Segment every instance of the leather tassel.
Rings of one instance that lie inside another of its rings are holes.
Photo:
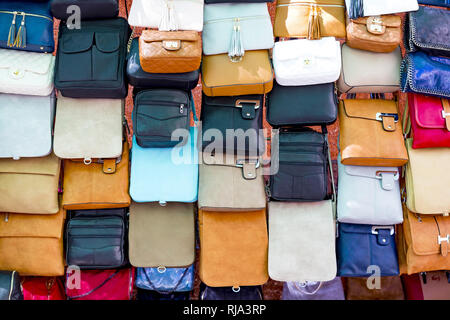
[[[13,18],[8,35],[7,44],[8,47],[13,47],[16,37],[16,18],[17,14],[15,11]]]
[[[311,40],[315,40],[320,39],[320,25],[319,14],[319,10],[316,5],[312,6],[311,6],[310,10],[308,26],[308,39]]]
[[[363,0],[351,0],[351,2],[349,12],[349,18],[352,19],[356,19],[364,16],[364,11]]]
[[[178,24],[177,22],[175,9],[173,5],[172,1],[165,1],[162,10],[161,19],[159,27],[160,32],[161,31],[174,31],[178,30]]]
[[[236,18],[233,27],[232,37],[231,39],[230,48],[228,54],[229,57],[232,62],[237,62],[241,61],[245,53],[242,37],[240,23],[238,18]]]
[[[22,13],[22,20],[21,25],[17,33],[16,39],[14,43],[14,46],[18,48],[25,48],[26,46],[26,32],[25,17],[25,13]]]

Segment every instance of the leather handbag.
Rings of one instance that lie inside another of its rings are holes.
[[[449,271],[437,271],[433,272],[429,272],[420,274],[407,275],[403,275],[402,278],[405,291],[406,300],[449,300],[450,294],[450,284],[448,279],[449,275]]]
[[[337,87],[341,93],[391,93],[400,90],[400,76],[399,72],[402,59],[400,47],[389,53],[376,53],[352,48],[345,43],[342,47],[342,69],[341,74],[337,82]]]
[[[362,99],[358,100],[350,99],[340,101],[339,111],[340,129],[340,140],[341,162],[345,165],[365,166],[398,167],[403,165],[408,162],[408,157],[403,138],[401,122],[398,121],[399,117],[397,105],[395,101],[376,99]]]
[[[135,37],[132,41],[130,51],[128,55],[127,66],[127,75],[129,83],[136,88],[169,88],[185,90],[187,91],[192,90],[197,86],[199,79],[199,70],[183,73],[148,73],[143,70],[140,63],[139,50],[139,39]]]
[[[263,300],[263,291],[261,286],[243,286],[238,289],[229,287],[210,287],[201,282],[200,287],[199,300],[241,300],[254,301]]]
[[[269,202],[268,208],[269,214],[269,253],[268,266],[270,278],[279,281],[293,281],[297,282],[312,281],[331,281],[336,277],[335,226],[333,208],[334,204],[331,200],[315,202],[303,203],[281,202]]]
[[[65,289],[61,278],[57,277],[25,277],[22,281],[21,285],[23,289],[24,300],[66,300],[65,293]]]
[[[203,27],[204,0],[133,0],[128,20],[130,25],[134,27],[143,27],[157,29],[164,31],[183,30],[202,31]]]
[[[168,294],[176,292],[188,292],[193,290],[194,286],[194,278],[195,274],[194,269],[194,264],[186,268],[137,268],[136,273],[136,286],[142,289],[155,291],[162,294]]]
[[[68,272],[66,274],[66,295],[68,300],[131,300],[132,298],[134,284],[135,272],[134,268],[123,268],[125,269],[101,270],[83,270],[80,272],[79,287],[77,287],[77,281],[76,277]]]
[[[122,157],[110,159],[91,159],[91,161],[77,160],[64,160],[63,203],[64,208],[68,210],[91,209],[102,209],[121,208],[128,207],[131,200],[128,193],[129,181],[129,151],[128,144],[126,141],[123,145]]]
[[[71,16],[70,11],[71,13],[70,6],[75,5],[80,8],[80,16],[81,20],[102,19],[114,18],[118,16],[119,12],[119,0],[51,0],[51,9],[52,13],[55,18],[63,20],[67,20]]]
[[[195,259],[195,226],[193,205],[188,203],[169,203],[165,206],[162,206],[157,203],[135,203],[133,202],[130,207],[129,246],[129,252],[130,262],[133,266],[143,268],[158,268],[159,272],[167,271],[166,268],[186,268],[192,265]]]
[[[125,207],[118,209],[88,210],[77,210],[68,212],[68,220],[65,231],[66,253],[66,261],[68,265],[75,265],[82,269],[109,269],[122,267],[128,265],[126,242],[127,235],[128,211]]]
[[[116,158],[120,157],[122,153],[123,118],[124,108],[124,100],[118,99],[76,99],[60,96],[57,101],[57,109],[55,122],[54,139],[54,151],[57,156],[64,159],[81,159],[88,162],[98,158]]]
[[[396,15],[385,15],[381,16],[363,17],[355,19],[347,19],[347,35],[346,44],[352,48],[364,50],[381,53],[386,53],[391,52],[398,48],[402,40],[402,35],[401,31],[402,21],[401,17]]]
[[[58,197],[58,188],[60,169],[60,160],[53,154],[48,155],[50,156],[37,158],[24,158],[19,160],[7,159],[0,159],[0,212],[9,212],[33,214],[53,214],[59,212]]]
[[[144,30],[139,39],[139,54],[141,66],[145,72],[154,73],[176,73],[191,72],[199,69],[202,55],[201,39],[200,35],[195,31],[168,31]]]
[[[274,28],[274,33],[276,37],[308,37],[308,39],[317,39],[321,37],[328,37],[345,38],[346,34],[345,25],[345,5],[344,0],[278,0],[276,6],[276,10]]]
[[[200,256],[199,275],[202,282],[211,287],[233,287],[233,291],[238,291],[241,286],[257,286],[266,283],[268,279],[267,264],[268,238],[267,233],[266,210],[234,212],[226,212],[206,211],[199,209],[199,233],[201,252]]]
[[[199,186],[198,207],[203,210],[223,211],[227,212],[232,211],[241,211],[260,210],[266,208],[266,197],[264,189],[264,184],[263,169],[260,163],[260,159],[256,157],[249,158],[227,154],[213,154],[206,152],[201,153],[202,162],[199,166]]]
[[[403,0],[399,1],[383,0],[344,0],[347,8],[347,13],[350,18],[353,19],[360,17],[370,16],[374,16],[415,11],[419,9],[418,0]]]
[[[137,291],[136,300],[146,300],[167,301],[181,301],[190,300],[190,292],[175,292],[166,294],[162,293],[158,293],[157,291],[154,291],[142,289],[137,288]]]
[[[169,202],[193,202],[197,201],[198,191],[198,170],[197,131],[197,127],[191,127],[187,142],[183,145],[172,148],[143,148],[138,145],[136,141],[136,137],[133,137],[133,146],[131,152],[131,162],[130,185],[129,193],[132,199],[137,202],[159,202],[162,204]]]
[[[203,47],[203,55],[210,55],[223,54],[227,53],[231,61],[240,61],[247,51],[252,50],[258,50],[271,49],[274,45],[273,29],[267,4],[263,3],[235,3],[233,4],[226,3],[222,4],[206,5],[204,15],[204,26],[202,35]]]
[[[409,13],[407,16],[405,24],[405,47],[408,52],[422,51],[434,56],[441,56],[450,57],[450,36],[446,27],[450,24],[450,13],[447,9],[421,6],[418,11]]]
[[[410,93],[408,97],[409,115],[413,137],[412,148],[416,149],[423,148],[429,148],[450,147],[450,100]]]
[[[344,291],[341,278],[337,277],[330,281],[318,282],[310,281],[306,281],[302,283],[298,282],[285,282],[283,285],[282,300],[345,300]]]
[[[346,300],[405,300],[405,296],[403,290],[401,278],[397,276],[390,276],[386,277],[380,277],[380,288],[368,288],[368,279],[364,278],[352,277],[344,278],[346,289]]]
[[[47,53],[53,52],[55,47],[53,29],[53,17],[50,11],[50,0],[39,1],[26,0],[22,1],[1,1],[0,6],[0,48]]]
[[[63,236],[65,212],[62,208],[57,214],[49,215],[37,215],[0,213],[0,270],[15,270],[22,275],[37,276],[60,276],[64,274]]]
[[[19,274],[15,271],[0,271],[0,300],[23,300],[23,296],[22,291],[20,284],[20,279]]]
[[[383,277],[399,275],[399,268],[395,238],[395,230],[394,226],[384,226],[340,223],[338,225],[337,253],[338,275],[342,277],[368,277],[372,275],[369,267],[374,266],[378,266],[380,273],[378,275]]]
[[[172,137],[175,130],[184,129],[188,134],[190,126],[191,96],[189,92],[176,89],[150,89],[141,91],[135,96],[133,112],[132,116],[133,120],[133,129],[137,144],[141,147],[146,148],[167,148],[186,143],[185,137],[179,136],[177,140]]]
[[[398,168],[394,167],[374,167],[343,165],[338,155],[338,194],[337,221],[345,223],[383,225],[390,225],[402,223],[403,219],[403,214],[400,193],[400,173]]]
[[[56,56],[55,79],[55,86],[64,97],[83,98],[122,99],[127,96],[128,86],[125,71],[127,44],[130,35],[130,31],[127,21],[123,18],[83,21],[83,27],[79,29],[71,29],[64,23],[60,23],[58,39],[58,50]]]
[[[434,148],[412,149],[412,139],[410,138],[405,141],[408,151],[409,161],[406,166],[405,181],[407,195],[406,204],[409,210],[416,213],[425,214],[448,215],[450,212],[450,201],[449,192],[446,184],[450,176],[450,172],[446,169],[450,161],[450,153],[448,148]]]
[[[337,80],[341,72],[341,50],[340,43],[332,37],[327,37],[319,40],[315,40],[301,39],[277,42],[274,47],[273,52],[273,63],[277,83],[284,86],[299,86],[321,84],[333,82]]]
[[[257,156],[262,154],[265,149],[265,139],[263,133],[263,115],[264,95],[251,95],[228,97],[209,97],[203,94],[202,97],[201,119],[202,123],[202,150],[206,148],[210,149],[214,148],[216,152],[244,155],[252,155]]]
[[[202,62],[202,89],[204,94],[208,96],[236,96],[241,95],[264,94],[271,91],[273,83],[273,73],[271,64],[267,50],[254,50],[246,53],[240,62],[231,62],[227,54],[204,56]]]
[[[428,55],[423,52],[420,51],[412,53],[407,53],[402,62],[400,71],[401,81],[401,90],[404,92],[411,92],[445,98],[450,98],[450,82],[446,80],[450,78],[450,58],[444,57],[436,57]]]
[[[418,2],[419,4],[423,4],[435,6],[448,7],[450,7],[450,3],[449,0],[419,0]]]
[[[308,86],[282,86],[276,83],[271,91],[266,97],[266,120],[272,127],[314,125],[331,125],[337,120],[337,109],[338,99],[335,91],[335,87],[334,83],[330,83]]]
[[[0,158],[12,158],[16,160],[23,158],[48,156],[52,150],[52,133],[54,121],[55,105],[55,98],[54,94],[47,96],[38,96],[7,94],[0,93]]]
[[[0,92],[5,93],[27,95],[46,96],[50,95],[53,91],[54,86],[53,81],[54,75],[55,57],[51,54],[46,54],[31,52],[20,51],[4,49],[0,49]]]

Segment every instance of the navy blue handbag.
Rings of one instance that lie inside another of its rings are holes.
[[[188,292],[193,290],[194,280],[194,264],[186,268],[137,268],[136,275],[136,285],[138,288],[155,291],[161,294],[166,294],[176,292]]]
[[[53,17],[50,10],[50,1],[0,1],[0,48],[14,49],[19,50],[46,53],[54,52]]]
[[[437,6],[446,7],[450,7],[450,0],[419,0],[418,2],[419,4],[423,4]]]
[[[376,266],[380,268],[381,276],[393,276],[399,274],[398,260],[394,234],[395,232],[394,226],[380,226],[364,225],[340,223],[338,227],[337,251],[338,269],[338,275],[342,277],[368,277],[372,275],[374,271],[368,266]]]
[[[167,294],[157,293],[159,292],[140,289],[138,287],[137,292],[137,300],[144,300],[165,301],[180,301],[189,300],[190,296],[190,292],[175,292]]]

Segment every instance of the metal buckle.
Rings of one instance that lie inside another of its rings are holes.
[[[394,113],[377,113],[376,116],[376,120],[381,121],[383,121],[383,117],[393,117],[395,122],[398,122],[399,118],[398,114]]]
[[[376,172],[376,176],[378,179],[382,179],[382,174],[385,173],[390,173],[394,174],[394,179],[395,181],[399,179],[399,175],[400,175],[398,171],[383,171],[381,170]]]
[[[450,117],[450,113],[446,113],[445,110],[442,110],[442,116],[445,120],[447,117]]]
[[[158,272],[161,273],[165,273],[166,271],[166,267],[164,266],[158,266],[157,269]]]
[[[394,227],[392,226],[372,226],[371,231],[372,234],[377,235],[378,235],[378,231],[376,230],[381,229],[385,229],[390,230],[390,235],[393,235],[394,233]]]
[[[251,163],[251,162],[255,163],[255,167],[256,169],[259,168],[260,164],[260,163],[259,159],[237,159],[236,162],[236,167],[242,168],[245,162]]]
[[[445,237],[440,237],[442,236],[438,235],[438,243],[440,246],[442,242],[446,242],[450,244],[450,234],[449,234]]]
[[[232,291],[236,293],[240,292],[240,287],[232,287]]]
[[[103,164],[104,163],[104,159],[103,158],[99,158],[96,162],[100,164]],[[121,162],[122,156],[118,156],[120,157],[116,158],[116,162],[115,163],[117,164]]]
[[[163,44],[164,49],[168,50],[173,51],[179,50],[181,46],[181,40],[165,40],[162,42]]]
[[[235,106],[239,108],[242,108],[242,104],[244,103],[255,104],[255,110],[259,108],[260,108],[260,101],[258,100],[251,100],[239,99],[235,101]]]
[[[386,29],[383,25],[383,22],[381,17],[379,16],[372,16],[374,17],[369,17],[367,20],[367,24],[366,24],[368,32],[375,34],[384,34]]]

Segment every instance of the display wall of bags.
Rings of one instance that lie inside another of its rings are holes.
[[[0,300],[23,300],[23,296],[20,284],[20,278],[19,274],[15,271],[0,271]]]
[[[114,18],[118,16],[119,12],[119,0],[51,0],[51,9],[52,13],[55,18],[63,20],[67,20],[71,16],[70,11],[70,6],[75,5],[80,8],[80,16],[81,20],[101,19],[110,18]]]

